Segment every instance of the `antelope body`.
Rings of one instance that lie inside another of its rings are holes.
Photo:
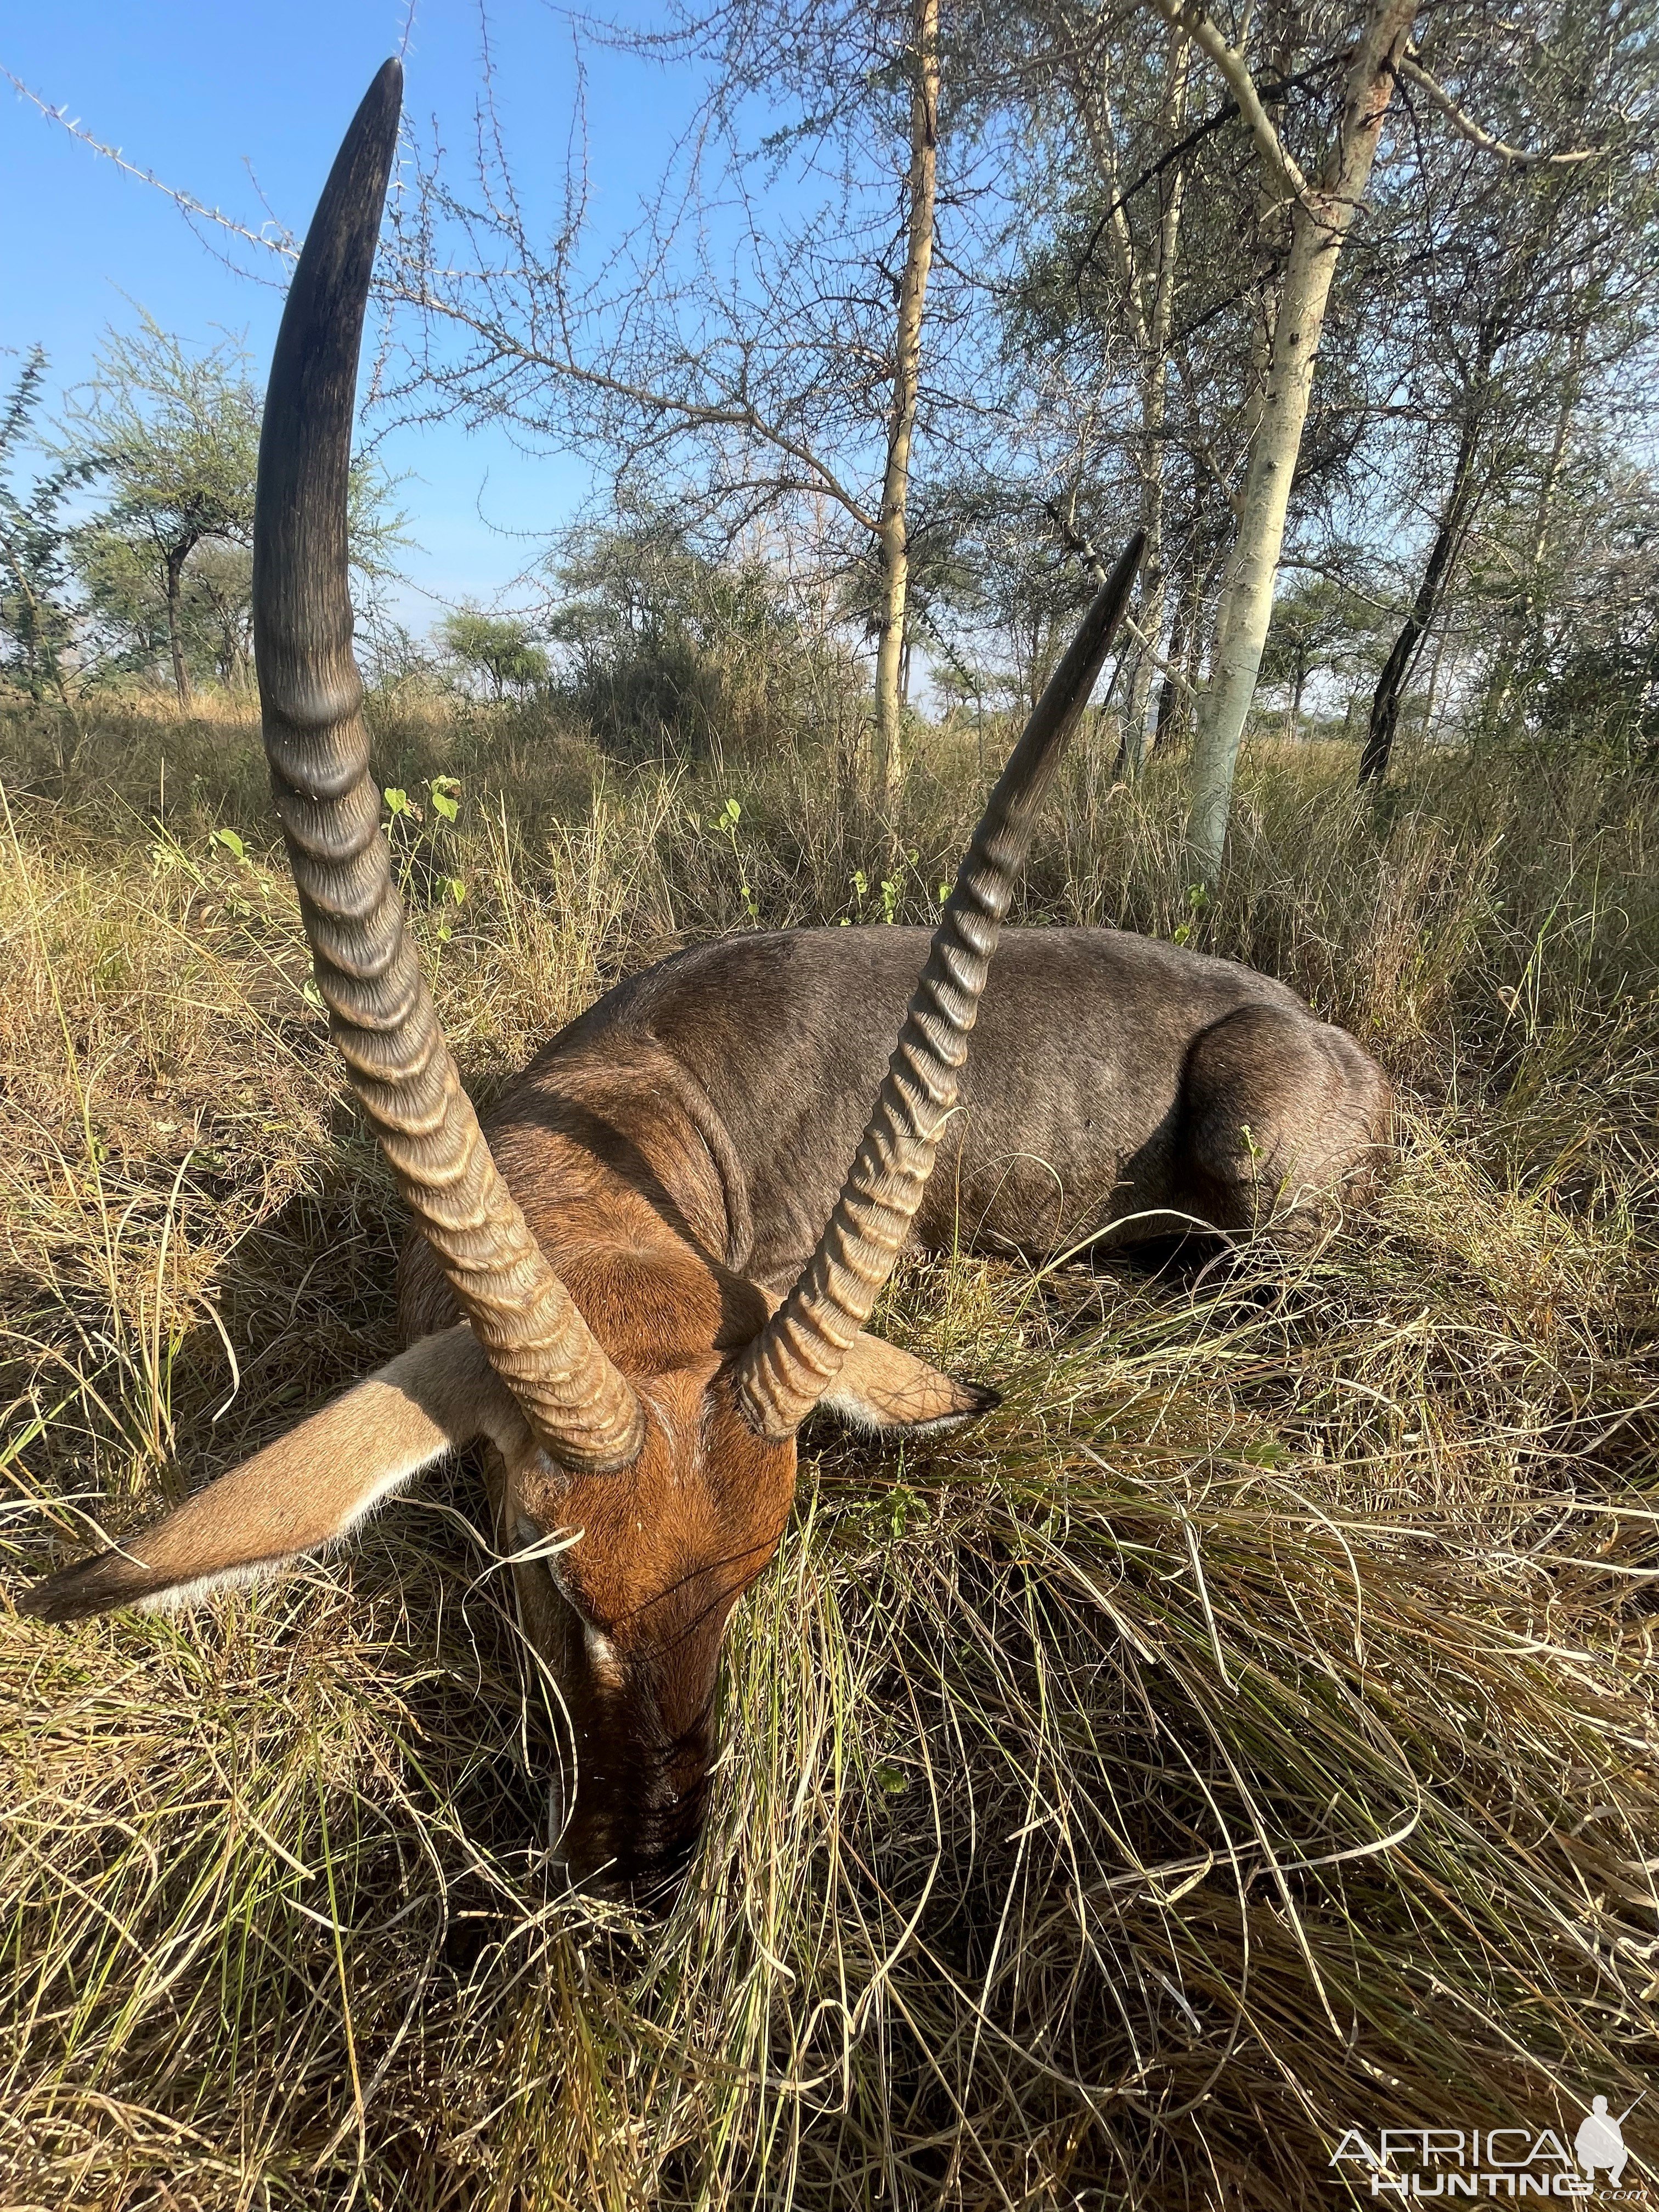
[[[1318,1021],[1291,989],[1244,966],[1127,933],[1097,927],[1005,930],[980,1006],[956,1106],[909,1232],[917,1246],[939,1252],[957,1245],[1042,1258],[1077,1245],[1128,1245],[1202,1224],[1218,1231],[1249,1231],[1275,1207],[1285,1216],[1346,1179],[1375,1144],[1387,1117],[1388,1088],[1379,1069],[1346,1032]],[[562,1199],[544,1165],[544,1133],[557,1129],[602,1155],[611,1129],[663,1174],[700,1177],[696,1219],[708,1250],[757,1283],[781,1293],[798,1279],[837,1199],[930,945],[923,930],[876,927],[757,933],[681,952],[614,989],[549,1044],[511,1088],[488,1125],[493,1152],[544,1243],[556,1244]],[[627,1147],[612,1146],[616,1165],[627,1172]]]
[[[55,1620],[124,1604],[173,1603],[331,1543],[447,1449],[483,1438],[496,1522],[513,1552],[520,1610],[566,1702],[575,1766],[562,1848],[574,1870],[635,1886],[672,1870],[696,1839],[709,1767],[720,1640],[732,1603],[776,1551],[794,1492],[797,1430],[816,1406],[875,1428],[939,1429],[974,1417],[996,1400],[865,1334],[862,1326],[904,1244],[1042,1254],[1200,1224],[1245,1230],[1273,1208],[1295,1214],[1355,1171],[1385,1135],[1389,1086],[1372,1060],[1280,985],[1239,966],[1109,930],[1012,931],[988,966],[1041,797],[1106,655],[1139,558],[1134,544],[1094,605],[995,789],[933,939],[902,928],[761,933],[682,953],[614,990],[544,1049],[480,1130],[442,1041],[392,884],[361,718],[346,583],[345,491],[360,332],[398,116],[401,73],[388,63],[350,126],[289,290],[267,400],[256,526],[256,644],[273,782],[333,1034],[417,1223],[399,1279],[403,1354],[145,1533],[35,1587],[25,1607]]]

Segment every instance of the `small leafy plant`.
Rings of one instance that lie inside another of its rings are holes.
[[[387,833],[397,865],[399,890],[407,902],[417,870],[424,876],[431,901],[449,912],[465,904],[468,890],[464,878],[449,872],[450,861],[441,843],[441,826],[456,824],[464,789],[459,778],[441,774],[433,776],[423,787],[428,803],[423,808],[402,787],[386,787],[382,794],[390,816]],[[439,947],[450,942],[453,933],[449,920],[441,919],[434,932]]]

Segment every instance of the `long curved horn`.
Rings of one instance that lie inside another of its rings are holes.
[[[939,1139],[953,1107],[992,955],[1030,844],[1036,814],[1105,659],[1133,586],[1145,544],[1138,533],[1098,594],[1039,702],[988,803],[942,917],[873,1111],[833,1212],[795,1286],[739,1362],[738,1385],[749,1417],[762,1436],[779,1441],[793,1433],[832,1383],[896,1261],[933,1167]]]
[[[321,197],[291,284],[273,359],[261,436],[254,535],[254,635],[266,754],[318,981],[349,1079],[399,1184],[492,1365],[511,1389],[549,1456],[575,1470],[610,1470],[632,1462],[644,1436],[636,1396],[598,1343],[536,1243],[496,1170],[441,1030],[392,880],[363,720],[349,591],[347,500],[356,375],[368,292],[398,125],[403,71],[393,59],[380,70],[349,127]]]

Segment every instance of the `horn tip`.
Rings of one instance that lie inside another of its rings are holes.
[[[361,102],[347,139],[348,145],[355,139],[359,145],[368,142],[385,149],[383,157],[389,161],[400,119],[404,86],[404,68],[400,58],[392,55],[378,70]]]
[[[376,73],[361,105],[358,121],[381,136],[394,138],[401,112],[404,86],[404,68],[400,57],[389,57]]]

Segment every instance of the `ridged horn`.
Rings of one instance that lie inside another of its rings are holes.
[[[544,1449],[562,1466],[605,1472],[631,1463],[644,1437],[636,1396],[597,1341],[535,1241],[495,1165],[441,1030],[392,877],[352,649],[347,530],[349,470],[357,371],[367,297],[398,131],[403,70],[395,58],[381,68],[349,127],[323,191],[289,292],[272,364],[261,435],[254,532],[254,637],[266,752],[317,980],[349,1079],[409,1204],[492,1365],[514,1392]]]
[[[1145,543],[1137,534],[1097,596],[1037,705],[988,800],[943,915],[874,1109],[836,1206],[798,1282],[739,1363],[738,1385],[749,1418],[763,1436],[777,1441],[792,1435],[832,1383],[896,1261],[921,1200],[946,1120],[953,1109],[992,956],[1030,845],[1036,815],[1108,653],[1134,581]]]

